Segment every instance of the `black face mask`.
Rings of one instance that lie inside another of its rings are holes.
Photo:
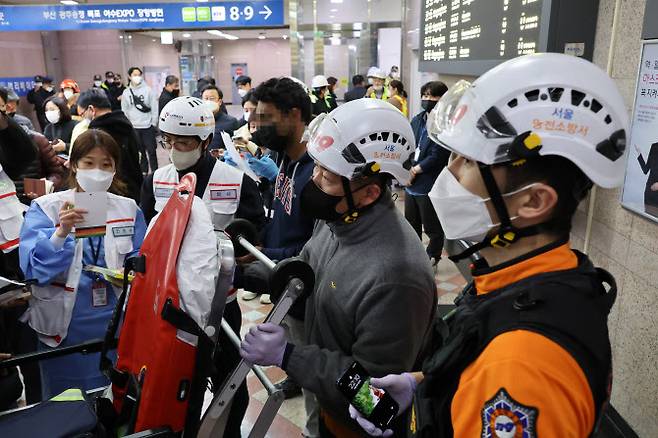
[[[421,102],[421,107],[422,107],[424,111],[428,113],[432,111],[438,102],[433,100],[423,99]]]
[[[336,212],[336,205],[343,199],[343,196],[338,196],[330,195],[324,192],[310,179],[302,190],[300,200],[302,213],[308,217],[332,222],[341,218],[343,214]]]
[[[289,140],[287,136],[282,136],[278,134],[274,125],[267,125],[257,128],[259,129],[252,134],[252,140],[256,145],[270,149],[276,152],[282,152],[286,150]]]
[[[178,97],[180,93],[180,90],[178,89],[174,89],[173,91],[172,89],[172,94],[174,97]]]

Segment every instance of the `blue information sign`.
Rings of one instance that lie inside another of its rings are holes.
[[[156,3],[132,4],[53,5],[25,6],[0,6],[0,31],[45,31],[68,30],[129,29],[166,29],[281,26],[284,24],[284,11],[283,0],[258,0],[256,1],[223,1],[204,3]]]
[[[27,95],[30,90],[34,88],[35,85],[34,80],[34,76],[30,76],[28,77],[0,77],[0,87],[9,88],[13,89],[17,95],[22,97]]]

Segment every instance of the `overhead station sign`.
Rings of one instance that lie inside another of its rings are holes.
[[[46,31],[69,30],[129,29],[225,28],[240,27],[267,27],[284,25],[284,9],[283,0],[263,0],[261,1],[225,1],[202,3],[180,3],[104,4],[78,5],[0,6],[0,31]]]

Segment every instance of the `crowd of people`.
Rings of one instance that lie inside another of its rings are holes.
[[[613,81],[593,64],[565,55],[543,54],[507,61],[470,84],[462,80],[450,88],[440,81],[427,82],[418,90],[422,110],[410,120],[408,94],[395,66],[388,75],[376,67],[354,78],[342,104],[337,97],[338,79],[317,75],[308,86],[293,77],[271,78],[254,87],[249,76],[235,77],[243,114],[239,120],[227,114],[223,92],[212,77],[201,78],[193,96],[181,96],[179,79],[168,75],[160,95],[147,84],[139,67],[129,68],[127,87],[114,72],[94,76],[93,87],[83,90],[69,78],[56,91],[50,78],[38,76],[27,100],[33,104],[42,133],[16,112],[17,95],[0,88],[1,276],[33,282],[32,295],[3,306],[0,321],[0,360],[31,350],[47,351],[102,337],[121,290],[84,266],[120,269],[126,259],[138,254],[147,231],[185,174],[196,173],[195,195],[203,202],[215,229],[222,230],[235,218],[246,219],[258,230],[257,246],[273,261],[298,256],[315,270],[314,292],[295,303],[281,325],[260,324],[250,329],[238,350],[223,334],[212,387],[216,391],[242,357],[255,365],[280,367],[289,377],[278,384],[288,398],[303,395],[306,414],[304,437],[421,436],[590,436],[607,401],[611,361],[606,319],[614,300],[614,281],[568,245],[573,214],[594,183],[609,188],[621,184],[627,125],[626,109]],[[98,355],[75,354],[20,367],[28,403],[46,400],[73,386],[87,391],[109,383],[98,367]],[[474,282],[461,294],[451,318],[437,318],[436,272],[446,238],[473,242],[470,248],[452,259],[481,254],[473,269]],[[369,373],[374,390],[385,390],[399,406],[396,419],[382,429],[339,390],[335,381],[356,361]],[[236,290],[245,290],[239,299],[270,303],[268,267],[251,255],[239,257],[223,317],[238,334],[242,319]],[[108,207],[106,235],[75,239],[75,228],[89,213],[73,203],[79,192],[105,193]],[[547,135],[531,121],[549,117],[557,105],[590,122],[588,137],[564,130]],[[237,438],[250,400],[245,381],[234,398],[224,436]],[[23,386],[16,369],[0,373],[0,409],[15,407]],[[221,138],[228,133],[258,181],[241,171]],[[24,192],[26,178],[52,181],[52,193]],[[575,92],[597,101],[603,110],[596,116],[570,97]],[[403,186],[404,215],[396,207],[392,191]],[[157,146],[167,149],[170,163],[158,163]],[[576,301],[572,314],[564,314],[563,300]]]

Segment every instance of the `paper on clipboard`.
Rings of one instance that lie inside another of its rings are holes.
[[[259,183],[260,179],[251,169],[248,164],[241,156],[237,150],[230,136],[225,132],[220,132],[226,148],[226,152],[230,155],[231,159],[236,163],[238,168],[255,181]]]
[[[75,228],[75,238],[81,238],[105,235],[108,209],[108,197],[107,192],[76,192],[74,204],[75,208],[79,208],[88,211],[84,216],[84,222],[77,224]]]

